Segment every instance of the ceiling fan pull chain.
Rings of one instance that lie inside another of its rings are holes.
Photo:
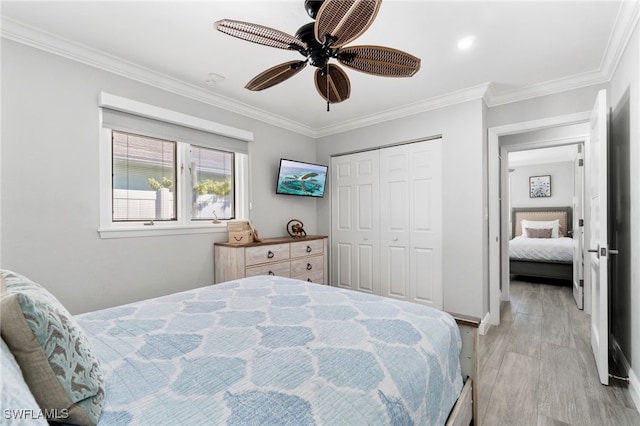
[[[327,103],[327,112],[330,112],[329,90],[329,67],[328,62],[326,65],[325,63],[326,81],[326,85]]]

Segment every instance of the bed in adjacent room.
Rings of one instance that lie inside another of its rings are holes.
[[[82,381],[98,381],[98,388],[88,383],[79,394],[69,393],[74,406],[96,419],[95,405],[101,405],[98,424],[110,425],[133,424],[434,424],[469,424],[472,414],[472,378],[477,368],[475,352],[477,322],[454,318],[447,313],[417,304],[287,278],[260,276],[232,281],[72,317],[68,322],[84,336],[76,341],[91,348],[85,355],[90,368],[72,369],[83,373]],[[8,296],[25,288],[34,294],[47,292],[41,287],[16,274],[4,271],[3,275],[8,287],[3,293],[3,307]],[[6,338],[3,326],[3,338],[11,348],[16,342]],[[55,308],[62,316],[65,308]]]
[[[574,243],[572,237],[572,207],[557,207],[553,208],[512,208],[512,238],[509,243],[510,274],[534,277],[551,278],[565,280],[572,280],[573,274],[573,257]]]

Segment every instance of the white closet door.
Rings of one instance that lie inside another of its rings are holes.
[[[380,206],[381,210],[380,225],[381,257],[380,261],[381,295],[425,304],[439,309],[443,309],[442,263],[442,194],[441,139],[386,148],[380,151]]]
[[[331,265],[332,285],[380,295],[379,263],[379,151],[369,151],[332,158],[331,162],[332,214]]]

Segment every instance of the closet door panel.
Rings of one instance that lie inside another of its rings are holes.
[[[439,309],[443,308],[442,253],[442,200],[441,139],[436,139],[332,158],[332,282],[341,287],[426,304]]]
[[[409,205],[410,190],[408,186],[409,180],[409,153],[407,145],[403,145],[383,149],[380,153],[380,171],[381,239],[381,295],[406,300],[411,299],[408,277],[410,240]]]
[[[411,282],[415,284],[413,285],[414,293],[414,301],[425,304],[433,305],[434,295],[438,290],[436,286],[438,282],[435,281],[434,274],[435,267],[433,259],[434,257],[434,250],[418,248],[412,251],[412,263],[416,266],[412,271]]]
[[[334,278],[331,282],[336,286],[350,289],[355,288],[352,278],[353,276],[351,271],[352,261],[351,263],[353,245],[348,243],[340,243],[334,246],[332,257],[335,261],[332,270],[334,273]]]
[[[332,282],[341,287],[372,293],[379,294],[379,276],[373,269],[379,262],[379,252],[377,248],[379,243],[379,160],[377,151],[371,151],[332,158],[332,241]]]
[[[383,278],[383,282],[388,282],[387,296],[402,299],[407,299],[409,298],[407,282],[408,260],[408,255],[405,247],[399,247],[391,246],[387,248],[387,253],[383,256],[387,261],[388,268],[383,268],[388,275]]]
[[[442,141],[438,139],[409,145],[411,174],[409,186],[411,190],[410,203],[411,241],[412,265],[409,283],[411,296],[413,300],[439,309],[443,309],[442,248],[442,192],[441,145]]]

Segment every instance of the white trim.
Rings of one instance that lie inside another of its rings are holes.
[[[149,226],[139,223],[113,222],[112,217],[113,208],[111,195],[112,191],[111,170],[112,163],[111,130],[102,127],[103,118],[101,109],[99,109],[100,136],[99,141],[99,173],[100,225],[97,231],[102,239],[178,235],[212,233],[223,233],[227,232],[226,222],[218,223],[202,220],[191,220],[191,213],[182,196],[177,201],[177,220],[168,222],[158,221]],[[248,188],[249,180],[248,175],[249,171],[247,154],[235,153],[235,211],[237,219],[247,219],[249,212],[249,192]],[[178,141],[177,154],[178,165],[182,163],[185,157],[189,144]],[[182,194],[190,189],[184,176],[177,180],[182,183]]]
[[[636,410],[640,413],[640,382],[638,378],[632,369],[629,369],[628,373],[629,375],[629,383],[630,381],[629,391],[636,406]]]
[[[218,224],[209,223],[208,225],[186,225],[182,226],[173,224],[167,225],[156,222],[153,226],[135,225],[124,226],[118,227],[116,226],[98,229],[101,238],[104,239],[138,237],[142,237],[195,234],[214,233],[227,233],[227,228],[226,223]]]
[[[7,39],[93,67],[176,94],[254,119],[308,136],[315,137],[314,129],[297,122],[205,90],[195,85],[190,84],[90,47],[77,43],[3,16],[0,23],[0,35]]]
[[[502,253],[508,250],[508,237],[502,235],[500,224],[500,199],[505,197],[499,192],[500,184],[500,173],[498,153],[500,148],[498,137],[519,133],[565,125],[587,122],[590,116],[590,111],[577,113],[493,127],[488,129],[488,185],[489,227],[489,294],[489,304],[490,323],[496,325],[500,324],[500,283],[504,283],[505,291],[508,295],[509,276],[503,276],[500,266],[500,257]],[[517,149],[518,145],[510,145],[508,149],[513,150]],[[548,141],[547,145],[552,144]]]
[[[599,84],[604,84],[609,81],[605,75],[599,70],[595,70],[559,79],[531,85],[506,91],[496,92],[492,84],[487,92],[485,99],[488,107],[493,107],[554,94]]]
[[[104,92],[101,92],[99,98],[99,106],[144,117],[182,126],[211,133],[249,142],[254,140],[253,132],[247,131],[200,118],[137,101]]]
[[[486,335],[486,334],[489,330],[491,326],[490,317],[490,313],[489,311],[481,321],[478,331],[480,335]]]
[[[380,123],[405,117],[462,103],[477,99],[481,99],[485,97],[490,86],[489,82],[478,85],[413,103],[396,108],[378,112],[377,113],[318,129],[316,137],[323,137]]]
[[[622,58],[633,33],[640,20],[640,2],[636,1],[623,1],[618,14],[603,57],[600,67],[608,81],[612,79],[615,72]]]
[[[385,111],[369,116],[317,129],[208,91],[198,87],[87,46],[74,42],[6,17],[1,18],[0,35],[5,38],[146,84],[285,129],[313,138],[317,138],[367,126],[371,124],[399,118],[473,99],[479,90],[485,90],[481,96],[489,107],[535,98],[591,85],[608,82],[611,78],[638,21],[639,17],[637,2],[623,2],[616,21],[599,69],[559,79],[536,84],[506,92],[497,92],[487,83],[438,96],[400,108]]]

